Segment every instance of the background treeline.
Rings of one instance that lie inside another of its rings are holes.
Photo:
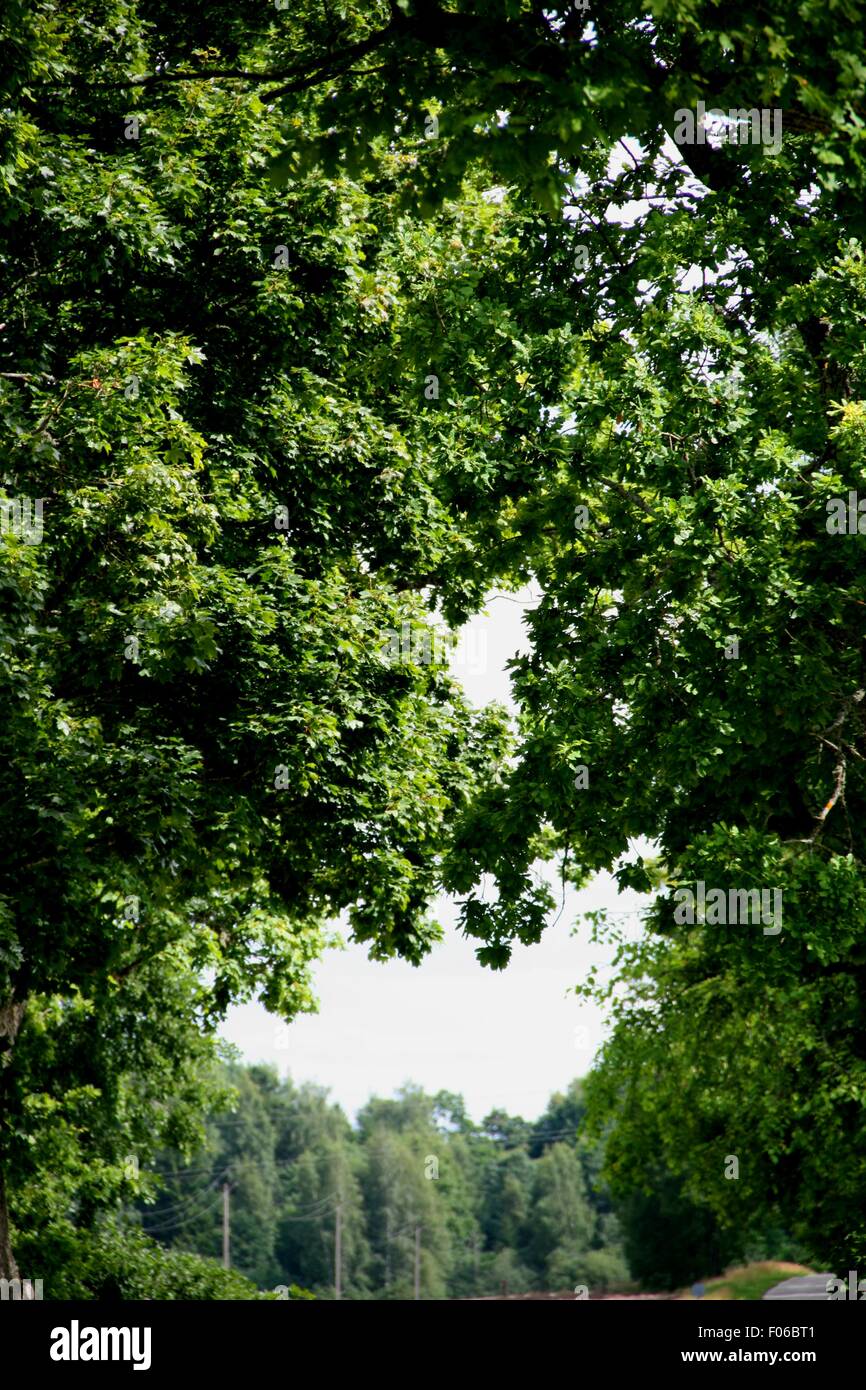
[[[564,1094],[554,1094],[541,1118],[531,1123],[496,1109],[476,1125],[467,1114],[462,1096],[442,1091],[432,1096],[409,1084],[393,1099],[372,1098],[360,1112],[354,1127],[320,1086],[296,1085],[265,1066],[248,1066],[228,1071],[237,1099],[232,1111],[210,1119],[208,1149],[189,1164],[178,1154],[165,1154],[158,1167],[164,1188],[155,1201],[139,1207],[143,1231],[170,1248],[217,1258],[222,1251],[222,1184],[230,1182],[231,1267],[265,1290],[296,1284],[324,1298],[333,1298],[336,1209],[340,1205],[343,1298],[405,1299],[414,1297],[416,1227],[420,1229],[420,1295],[428,1299],[570,1288],[583,1283],[594,1292],[638,1280],[655,1289],[674,1288],[740,1259],[801,1256],[780,1232],[722,1232],[709,1213],[682,1196],[677,1182],[662,1170],[654,1191],[634,1194],[615,1208],[599,1177],[604,1145],[585,1138],[583,1085],[576,1079]]]

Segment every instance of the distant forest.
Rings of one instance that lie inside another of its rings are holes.
[[[640,1283],[669,1290],[716,1271],[732,1260],[802,1256],[782,1232],[721,1231],[710,1214],[681,1195],[676,1180],[660,1171],[656,1190],[615,1205],[599,1178],[604,1146],[583,1134],[585,1107],[581,1080],[552,1096],[543,1115],[533,1123],[495,1109],[477,1125],[468,1117],[462,1096],[443,1091],[431,1096],[409,1084],[393,1099],[371,1098],[353,1124],[320,1086],[282,1081],[270,1067],[249,1066],[228,1071],[236,1097],[232,1110],[209,1120],[207,1150],[190,1165],[177,1154],[165,1154],[158,1167],[163,1188],[153,1203],[138,1208],[144,1231],[171,1249],[220,1258],[223,1238],[223,1183],[230,1184],[230,1265],[262,1290],[306,1290],[323,1299],[335,1298],[335,1235],[339,1205],[342,1297],[350,1299],[413,1299],[418,1241],[418,1295],[426,1299],[565,1289],[600,1291]]]

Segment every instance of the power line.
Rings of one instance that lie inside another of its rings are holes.
[[[151,1212],[161,1220],[175,1214],[179,1214],[193,1206],[197,1205],[208,1190],[212,1189],[214,1185],[211,1183],[176,1202],[167,1204],[159,1202],[152,1204],[145,1204],[134,1209],[142,1215]]]
[[[220,1194],[211,1194],[210,1200],[192,1207],[184,1213],[180,1213],[164,1222],[149,1223],[145,1220],[142,1224],[142,1229],[149,1235],[155,1232],[165,1232],[178,1229],[187,1223],[198,1219],[216,1208],[220,1200]]]
[[[165,1231],[178,1227],[204,1214],[215,1204],[213,1200],[201,1206],[201,1199],[205,1192],[195,1191],[188,1196],[168,1205],[160,1204],[158,1208],[138,1207],[134,1209],[142,1218],[148,1232]],[[511,1135],[463,1134],[464,1138],[495,1143],[510,1144],[513,1150],[540,1143],[549,1143],[564,1139],[574,1139],[577,1135],[577,1126],[564,1129],[535,1131],[515,1140]],[[279,1216],[281,1221],[291,1223],[315,1222],[327,1215],[342,1199],[339,1191],[324,1195],[304,1207],[298,1208],[294,1203],[292,1214]],[[208,1174],[210,1180],[205,1191],[213,1187],[221,1170],[224,1175],[229,1170],[214,1164],[211,1168],[189,1168],[166,1174],[157,1172],[148,1175],[161,1179],[170,1193],[170,1184],[177,1178]],[[298,1160],[277,1161],[244,1159],[245,1163],[260,1167],[268,1166],[279,1172],[295,1168]],[[386,1242],[412,1233],[415,1228],[411,1225],[397,1232],[386,1234]],[[155,1222],[147,1221],[150,1209],[160,1219]],[[445,1140],[459,1131],[451,1131],[441,1137]]]
[[[159,1177],[164,1180],[173,1180],[177,1178],[192,1176],[213,1175],[219,1170],[220,1165],[215,1163],[206,1167],[190,1168],[165,1171],[161,1171],[157,1169],[147,1170],[151,1175]]]
[[[291,1216],[280,1217],[281,1220],[297,1221],[310,1220],[327,1213],[337,1199],[337,1194],[326,1194],[305,1207],[295,1208],[295,1214]],[[181,1213],[187,1208],[195,1205],[204,1192],[192,1194],[168,1206],[137,1208],[135,1209],[143,1214],[152,1209],[160,1217],[175,1212]],[[210,1183],[207,1187],[212,1188],[214,1184]]]

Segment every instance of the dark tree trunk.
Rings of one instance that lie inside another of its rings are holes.
[[[25,1004],[10,998],[0,1004],[0,1121],[2,1121],[4,1074],[9,1065],[14,1046],[25,1010]],[[5,1168],[6,1158],[0,1146],[0,1279],[18,1279],[19,1273],[11,1245],[9,1214]]]
[[[19,1272],[11,1244],[5,1178],[2,1166],[0,1166],[0,1278],[10,1280],[19,1278]]]

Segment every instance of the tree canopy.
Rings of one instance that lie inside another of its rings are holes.
[[[863,549],[859,505],[866,441],[863,7],[853,0],[728,11],[698,0],[542,5],[523,0],[272,5],[218,1],[183,10],[154,0],[7,6],[0,143],[2,303],[0,409],[4,442],[2,572],[3,830],[20,855],[6,859],[0,896],[1,1173],[25,1191],[46,1151],[83,1171],[97,1153],[107,1166],[102,1199],[123,1190],[126,1135],[187,1126],[210,1081],[202,1028],[251,993],[285,1016],[311,1004],[307,968],[341,909],[376,954],[419,961],[437,936],[427,906],[440,887],[456,893],[483,964],[504,967],[514,941],[537,941],[553,902],[534,866],[556,854],[566,880],[616,866],[621,884],[655,892],[641,943],[624,947],[611,1001],[617,1022],[590,1096],[617,1181],[650,1180],[658,1159],[724,1222],[775,1213],[826,1259],[856,1259],[865,1239],[858,1204],[864,1132]],[[473,712],[428,645],[392,636],[477,612],[492,585],[535,580],[543,597],[528,622],[532,651],[512,664],[520,724],[512,744],[502,711]],[[782,930],[675,916],[676,892],[700,883],[721,893],[780,892]],[[742,124],[751,108],[780,116],[781,143],[671,138],[698,101]],[[167,1080],[179,1055],[191,1060],[172,1105],[129,1084],[139,1070]],[[0,1177],[0,1274],[12,1267]]]

